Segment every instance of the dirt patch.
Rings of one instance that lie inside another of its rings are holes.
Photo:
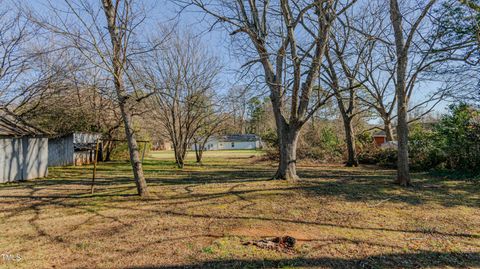
[[[251,238],[268,238],[283,237],[287,235],[287,234],[292,237],[296,239],[297,243],[301,245],[303,241],[304,242],[314,240],[315,236],[303,231],[295,230],[290,230],[267,227],[240,227],[229,232],[230,235]]]
[[[264,238],[264,239],[248,241],[243,243],[243,245],[252,245],[256,246],[260,248],[278,251],[281,252],[290,253],[294,254],[295,250],[296,239],[290,236],[281,236],[283,237]]]

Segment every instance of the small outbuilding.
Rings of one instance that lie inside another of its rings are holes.
[[[209,139],[205,145],[205,150],[231,150],[252,149],[262,149],[262,143],[261,139],[258,135],[252,134],[234,134],[232,135],[214,136]],[[192,149],[194,150],[194,145],[192,145]]]
[[[374,132],[373,137],[375,145],[379,146],[379,147],[383,144],[387,142],[386,137],[387,137],[385,132],[384,131],[380,131],[375,133]]]
[[[397,141],[387,141],[387,137],[385,132],[384,131],[380,131],[372,135],[376,146],[381,148],[384,149],[397,149]]]
[[[101,140],[101,134],[97,133],[75,132],[64,135],[50,138],[48,142],[49,146],[48,159],[49,166],[61,166],[78,165],[89,164],[93,162],[97,141]]]
[[[0,109],[0,183],[10,182],[45,177],[48,175],[48,137],[38,129],[29,125],[12,115]]]

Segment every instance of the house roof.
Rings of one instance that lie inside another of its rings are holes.
[[[74,144],[80,144],[78,145],[85,144],[93,144],[97,143],[98,140],[101,139],[102,135],[103,134],[91,132],[74,132],[73,135]]]
[[[386,132],[382,130],[383,131],[379,131],[373,134],[374,137],[386,137]]]
[[[50,139],[72,139],[73,145],[75,150],[89,150],[94,149],[96,144],[102,138],[102,134],[101,133],[91,132],[70,132],[72,133],[62,134],[63,135],[58,134],[54,136],[51,136]]]
[[[253,142],[261,140],[259,139],[261,138],[257,135],[253,134],[233,134],[231,135],[217,136],[214,138],[221,142]]]
[[[28,124],[12,113],[4,109],[0,108],[0,136],[12,136],[17,137],[22,136],[41,135],[45,134],[41,130],[32,126]]]

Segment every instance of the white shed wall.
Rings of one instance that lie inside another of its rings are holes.
[[[0,183],[44,177],[48,175],[48,138],[31,138],[25,137],[23,138],[0,138]]]
[[[48,164],[50,166],[66,166],[74,164],[74,145],[73,143],[74,139],[72,134],[67,136],[49,139],[48,145],[49,143]]]

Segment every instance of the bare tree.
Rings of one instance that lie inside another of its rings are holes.
[[[196,163],[202,163],[203,153],[206,148],[207,150],[207,144],[209,140],[213,135],[218,134],[222,131],[223,123],[229,118],[227,113],[209,113],[210,115],[204,119],[202,123],[200,123],[200,127],[195,134],[192,139],[192,144],[193,142],[196,158]]]
[[[455,76],[459,78],[456,90],[452,90],[449,94],[449,97],[458,100],[471,103],[480,100],[480,91],[478,88],[479,79],[480,47],[480,2],[476,0],[459,0],[455,1],[443,1],[441,7],[434,10],[433,32],[432,36],[441,40],[439,41],[434,51],[442,56],[448,55],[459,60],[453,64],[445,67],[444,73],[455,73]]]
[[[392,60],[394,53],[391,47],[391,43],[388,39],[391,31],[390,22],[388,19],[388,12],[384,10],[383,1],[367,1],[358,6],[356,10],[346,14],[340,22],[343,31],[355,37],[353,40],[354,44],[351,42],[344,43],[344,47],[358,47],[351,57],[356,58],[355,64],[351,64],[354,68],[357,82],[361,83],[361,90],[356,92],[356,98],[373,111],[383,122],[383,130],[386,134],[387,141],[394,141],[392,124],[395,115],[394,111],[396,99],[396,95],[394,89],[394,79],[395,69],[392,65]],[[345,58],[345,55],[340,54],[336,57]]]
[[[246,134],[248,100],[254,96],[253,88],[248,85],[243,85],[241,86],[236,86],[229,88],[227,95],[226,102],[231,112],[233,126],[234,132],[241,134]]]
[[[152,109],[161,126],[165,129],[171,141],[175,154],[175,160],[179,168],[183,168],[186,154],[193,138],[202,127],[215,113],[215,103],[214,88],[217,83],[217,77],[220,71],[220,66],[217,58],[212,56],[203,48],[199,39],[190,34],[177,33],[164,51],[154,51],[151,58],[154,62],[145,70],[149,86],[156,92],[153,99]]]
[[[412,83],[408,84],[408,74],[409,52],[420,25],[437,0],[429,0],[425,6],[415,8],[420,8],[419,14],[411,22],[407,22],[410,26],[408,29],[404,27],[404,17],[397,0],[390,0],[390,16],[393,28],[396,52],[396,83],[395,88],[397,100],[397,128],[398,146],[397,177],[396,182],[403,186],[407,186],[411,184],[409,169],[408,140],[408,105],[410,94],[413,88]]]
[[[125,88],[124,81],[124,75],[128,59],[128,43],[131,32],[136,26],[131,20],[132,10],[130,1],[126,0],[123,3],[119,0],[114,1],[110,0],[102,0],[103,7],[107,22],[107,26],[111,41],[111,71],[117,95],[119,107],[122,115],[130,155],[130,159],[138,192],[140,196],[148,196],[147,186],[143,172],[142,163],[140,158],[139,149],[135,135],[133,120],[132,116],[127,106],[128,99],[130,97]]]
[[[363,84],[364,91],[359,96],[360,100],[374,110],[383,123],[383,130],[386,136],[386,141],[394,141],[393,127],[393,123],[395,115],[396,100],[397,96],[394,87],[394,81],[395,69],[390,66],[388,61],[385,61],[385,55],[381,53],[376,53],[376,55],[370,55],[369,60],[365,62],[362,70]]]
[[[279,141],[280,160],[277,172],[274,178],[294,181],[298,179],[296,168],[296,152],[299,133],[302,127],[312,116],[315,111],[325,103],[332,95],[328,94],[314,102],[310,102],[312,93],[318,78],[332,23],[336,18],[353,4],[356,0],[348,1],[333,0],[321,1],[293,1],[283,0],[278,2],[270,2],[269,0],[233,1],[220,0],[213,3],[207,3],[201,0],[178,1],[195,6],[215,19],[216,23],[224,25],[234,38],[241,40],[242,54],[248,58],[245,67],[260,62],[263,72],[264,80],[270,91],[270,98],[273,108]],[[242,40],[239,35],[248,38]]]
[[[359,91],[364,91],[364,82],[361,73],[363,66],[367,61],[370,54],[375,47],[375,39],[371,39],[353,30],[352,21],[357,20],[361,20],[361,18],[356,18],[354,12],[346,12],[339,20],[331,35],[329,48],[326,52],[326,58],[327,62],[326,71],[322,79],[333,90],[342,119],[345,132],[345,139],[347,147],[347,159],[346,166],[358,166],[358,162],[355,143],[355,132],[353,124],[354,118],[369,109],[359,101]]]
[[[62,4],[47,1],[51,14],[44,15],[30,11],[30,20],[56,36],[56,49],[73,49],[93,66],[103,70],[111,83],[123,123],[128,144],[131,164],[138,193],[141,196],[148,196],[147,184],[143,172],[134,126],[133,109],[137,103],[145,98],[145,96],[138,97],[138,90],[130,80],[130,72],[134,72],[133,60],[136,56],[156,48],[156,46],[145,47],[150,42],[139,42],[142,38],[146,38],[141,31],[141,27],[146,18],[145,8],[133,0],[100,0],[101,7],[86,0],[64,0]],[[99,8],[104,12],[98,12]]]
[[[33,84],[48,80],[51,74],[47,74],[41,70],[35,75],[31,73],[26,75],[29,70],[31,55],[27,44],[32,37],[34,29],[26,21],[22,20],[21,12],[8,5],[3,1],[1,1],[2,8],[0,10],[0,106],[3,110],[7,110],[11,113],[14,108],[30,98],[39,94],[34,88]]]
[[[363,63],[360,74],[360,78],[363,90],[359,92],[358,97],[363,103],[372,109],[382,122],[383,127],[377,127],[385,132],[387,141],[394,141],[394,126],[397,116],[396,110],[397,98],[397,93],[395,89],[396,81],[396,64],[395,47],[387,39],[391,34],[388,29],[384,29],[375,33],[374,36],[379,36],[381,40],[376,41],[372,50],[367,54],[367,58]],[[411,63],[408,78],[409,91],[408,98],[411,103],[408,107],[407,113],[411,115],[415,111],[423,109],[423,112],[417,114],[413,117],[409,117],[408,123],[418,120],[433,110],[439,102],[445,99],[445,95],[452,87],[454,83],[449,75],[445,74],[434,74],[434,76],[427,75],[430,71],[432,66],[435,62],[427,61],[427,57],[431,57],[433,55],[432,51],[427,53],[415,51],[410,51]],[[435,88],[427,95],[422,96],[415,102],[411,101],[415,89],[418,89],[417,85],[433,81],[442,85]],[[376,25],[385,25],[382,19],[372,19]],[[375,14],[380,15],[377,11],[368,12],[370,18],[374,18]],[[381,27],[374,29],[383,29]]]

